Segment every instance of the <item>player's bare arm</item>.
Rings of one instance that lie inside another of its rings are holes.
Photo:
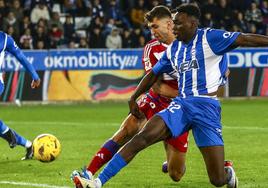
[[[162,96],[169,98],[174,98],[178,95],[178,91],[179,90],[175,89],[169,85],[164,82],[163,81],[163,75],[159,75],[157,80],[156,83],[153,84],[152,88],[154,92]]]
[[[151,71],[145,75],[137,87],[133,94],[130,98],[129,102],[129,107],[131,114],[132,114],[138,118],[143,117],[140,111],[139,110],[138,106],[136,102],[136,99],[142,94],[149,90],[152,86],[157,80],[158,76],[156,75]]]
[[[261,35],[255,34],[249,34],[241,33],[237,38],[235,42],[234,43],[235,46],[239,46],[252,47],[260,47],[264,46],[263,47],[268,45],[268,36]]]
[[[157,81],[157,83],[152,87],[154,91],[160,95],[165,96],[163,97],[174,98],[178,95],[178,90],[171,87],[167,84],[166,84],[161,81]]]

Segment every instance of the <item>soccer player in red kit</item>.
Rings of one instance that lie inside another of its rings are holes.
[[[76,187],[84,187],[84,179],[92,179],[92,176],[106,163],[111,159],[116,152],[136,134],[142,129],[146,121],[152,117],[155,114],[169,106],[172,99],[178,95],[178,84],[175,72],[171,72],[163,75],[151,89],[148,93],[144,94],[142,98],[138,101],[139,109],[143,115],[142,117],[136,117],[130,113],[123,122],[119,130],[108,140],[107,140],[95,155],[88,166],[82,172],[74,171],[71,176],[72,179]],[[155,38],[146,44],[144,48],[143,57],[142,61],[146,72],[149,72],[161,57],[168,45],[172,43],[175,37],[172,31],[173,24],[170,10],[164,6],[157,6],[145,15],[145,18],[152,34]],[[188,132],[179,137],[165,140],[164,144],[167,156],[167,161],[163,166],[163,172],[168,171],[171,178],[175,181],[179,181],[185,172],[185,156],[188,146]]]

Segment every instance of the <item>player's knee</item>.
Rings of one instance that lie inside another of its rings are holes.
[[[183,176],[185,172],[185,170],[180,170],[168,169],[169,175],[172,180],[176,182],[179,182]]]
[[[224,178],[219,178],[214,177],[210,178],[210,183],[216,187],[223,187],[221,186],[225,185],[225,181]]]
[[[174,171],[176,172],[170,172],[169,175],[172,180],[176,182],[179,182],[181,178],[183,175],[182,173],[178,172]]]

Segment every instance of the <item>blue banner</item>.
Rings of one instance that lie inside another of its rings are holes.
[[[239,48],[235,50],[234,50],[231,52],[227,53],[227,56],[230,68],[261,68],[268,67],[268,48]]]
[[[47,51],[31,50],[27,50],[23,51],[30,63],[33,64],[36,70],[99,70],[103,69],[108,70],[123,70],[142,69],[142,49],[138,49],[132,50],[131,49],[125,50],[105,50],[51,50]],[[7,54],[5,58],[5,61],[2,66],[2,71],[12,71],[21,69],[22,67],[13,55]]]
[[[112,50],[108,50],[102,49],[100,50],[46,50],[42,51],[38,50],[25,50],[24,52],[29,62],[33,64],[36,70],[122,70],[143,69],[142,64],[142,49]],[[240,48],[226,54],[229,62],[229,68],[243,68],[264,67],[268,67],[268,48]],[[9,71],[20,70],[22,67],[18,62],[14,56],[7,54],[5,58],[5,61],[2,66],[2,71]]]

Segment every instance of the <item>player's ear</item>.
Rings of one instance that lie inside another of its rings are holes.
[[[174,24],[172,20],[168,20],[167,22],[168,24],[168,28],[171,29],[174,27]]]

